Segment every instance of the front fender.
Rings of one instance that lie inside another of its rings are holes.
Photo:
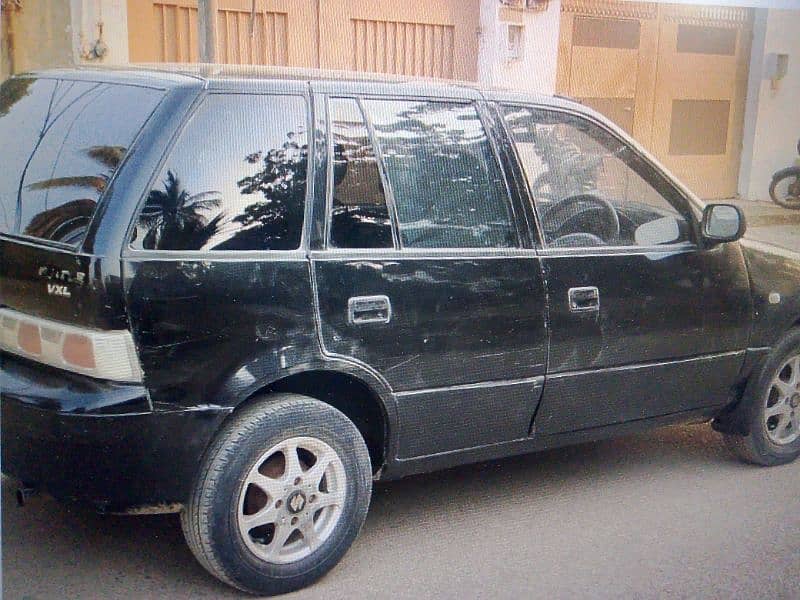
[[[753,300],[753,325],[749,347],[754,348],[772,347],[791,328],[800,322],[800,253],[754,240],[743,240],[741,243],[748,269]]]

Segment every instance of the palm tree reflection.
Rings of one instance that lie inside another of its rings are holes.
[[[141,245],[146,249],[167,250],[225,250],[296,249],[299,245],[307,177],[308,146],[298,144],[295,133],[289,132],[283,146],[263,152],[258,151],[247,154],[243,161],[249,165],[260,165],[259,170],[236,181],[240,196],[262,195],[262,199],[242,205],[236,197],[230,198],[217,191],[207,191],[194,194],[182,186],[181,179],[170,169],[164,181],[164,190],[151,190],[139,221],[139,227],[145,230]]]
[[[126,154],[127,148],[120,146],[94,146],[84,150],[85,154],[105,167],[105,170],[93,175],[79,175],[55,177],[29,184],[24,187],[28,191],[46,191],[44,200],[46,208],[49,190],[72,187],[87,188],[93,190],[88,198],[80,198],[62,203],[55,208],[43,210],[34,216],[24,230],[23,234],[69,244],[77,243],[85,232],[94,213],[97,198],[104,192],[111,178]]]
[[[172,171],[168,171],[163,191],[155,189],[150,191],[140,218],[140,224],[147,230],[143,243],[145,248],[169,250],[181,249],[198,250],[212,237],[218,222],[209,230],[210,221],[203,213],[218,207],[221,203],[220,192],[210,191],[192,195],[189,191],[181,187],[181,181]]]
[[[30,86],[35,80],[31,78],[13,78],[5,81],[0,88],[0,117],[6,116],[17,102],[28,95]]]

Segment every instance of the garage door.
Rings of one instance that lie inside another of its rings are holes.
[[[316,3],[312,0],[257,0],[254,14],[250,0],[220,0],[217,18],[218,34],[218,61],[225,63],[278,65],[283,66],[308,66],[316,62],[316,48],[302,33],[306,30],[313,30],[316,16]],[[196,62],[198,58],[197,19],[197,0],[128,0],[129,55],[132,62]]]
[[[426,0],[386,1],[364,0],[325,0],[321,3],[322,44],[321,62],[323,67],[353,70],[472,80],[477,79],[479,4],[477,0],[436,1]]]
[[[645,145],[698,194],[707,198],[726,198],[736,195],[741,147],[752,25],[752,11],[744,8],[689,6],[607,0],[563,0],[557,87],[560,92],[575,97],[610,117]]]
[[[251,0],[219,0],[218,27],[218,56],[220,62],[229,63],[316,67],[473,80],[477,78],[479,0],[448,0],[433,2],[426,0],[256,0],[253,12]],[[128,0],[130,60],[134,62],[192,62],[198,60],[197,41],[197,0]]]

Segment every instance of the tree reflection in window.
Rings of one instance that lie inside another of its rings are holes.
[[[140,218],[145,229],[144,244],[145,248],[166,250],[185,249],[200,249],[215,233],[219,223],[216,217],[210,221],[204,213],[218,207],[221,202],[218,192],[211,191],[193,194],[181,187],[181,180],[171,171],[167,171],[167,177],[163,182],[164,190],[153,189],[150,192]]]
[[[109,181],[124,157],[127,149],[121,146],[95,146],[82,151],[85,155],[97,162],[104,170],[92,175],[78,175],[55,177],[29,184],[24,188],[31,191],[48,190],[63,188],[85,188],[91,197],[72,200],[53,208],[44,210],[35,215],[23,231],[25,235],[72,244],[77,243],[91,221],[96,205],[96,200],[106,189]]]
[[[0,117],[7,116],[15,104],[28,95],[31,85],[35,79],[18,77],[7,80],[0,88]]]
[[[305,130],[306,110],[303,98],[286,96],[243,96],[211,96],[191,121],[171,153],[160,181],[162,187],[151,190],[141,213],[133,241],[134,247],[152,250],[287,250],[298,248],[301,235],[307,179],[308,148]]]
[[[9,149],[0,168],[0,230],[72,245],[80,242],[93,216],[97,204],[136,136],[162,97],[162,92],[141,87],[83,81],[20,78],[7,81],[0,88],[0,139],[13,141],[13,149]]]
[[[330,241],[331,246],[339,248],[384,248],[393,246],[391,226],[386,199],[377,164],[377,160],[367,130],[364,118],[355,99],[331,99],[329,106],[333,144],[333,177],[334,181]]]
[[[364,100],[364,107],[373,124],[386,172],[397,207],[400,233],[404,247],[453,248],[513,247],[517,242],[507,190],[487,136],[474,104],[435,101],[371,100]]]

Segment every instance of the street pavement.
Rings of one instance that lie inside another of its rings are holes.
[[[800,252],[800,210],[791,210],[782,208],[770,202],[756,202],[740,201],[736,203],[744,210],[746,216],[747,230],[746,236],[755,240],[779,245]]]
[[[334,571],[310,588],[286,597],[301,599],[412,598],[687,598],[798,599],[800,593],[800,463],[768,469],[745,465],[728,456],[717,434],[706,425],[690,425],[459,468],[377,485],[366,525],[349,553]],[[22,509],[13,504],[11,481],[3,480],[3,598],[10,599],[89,598],[234,598],[243,596],[214,580],[195,562],[183,540],[176,515],[136,517],[101,516],[84,509],[63,506],[44,496],[36,496]]]
[[[362,534],[339,566],[313,587],[285,597],[301,599],[408,598],[683,598],[800,599],[800,463],[768,469],[742,464],[727,454],[718,435],[706,425],[690,425],[459,468],[376,485],[370,512]],[[36,496],[22,509],[13,501],[13,481],[2,480],[2,598],[40,600],[55,598],[236,598],[244,596],[215,581],[197,564],[185,544],[176,515],[135,517],[101,516],[83,508],[63,506],[45,496]],[[800,214],[762,204],[745,206],[752,237],[800,250]]]

